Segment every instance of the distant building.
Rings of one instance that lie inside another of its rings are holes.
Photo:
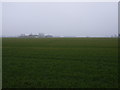
[[[22,34],[18,37],[20,38],[50,38],[54,36],[50,35],[44,35],[43,33],[39,33],[38,35],[30,34],[28,35]]]

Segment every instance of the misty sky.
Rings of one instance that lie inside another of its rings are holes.
[[[49,3],[45,3],[23,2],[16,3],[10,2],[5,2],[7,3],[2,3],[2,16],[3,14],[2,21],[3,19],[2,26],[2,32],[3,36],[14,36],[19,35],[24,33],[27,34],[36,34],[40,33],[51,34],[55,36],[85,36],[100,37],[104,37],[113,35],[118,34],[118,7],[117,3],[113,2],[102,2],[104,3],[100,2],[80,2],[76,3],[70,2],[57,3],[53,2]]]

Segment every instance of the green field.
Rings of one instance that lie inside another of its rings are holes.
[[[2,38],[0,38],[0,90],[2,87]]]
[[[2,64],[3,83],[2,81],[3,88],[117,88],[118,86],[118,49],[117,38],[44,38],[38,39],[32,38],[34,39],[12,38],[3,38],[2,47]]]

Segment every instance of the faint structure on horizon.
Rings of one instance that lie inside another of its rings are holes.
[[[22,34],[18,37],[20,38],[52,38],[54,36],[50,35],[46,35],[42,33],[37,34],[39,35],[33,34],[28,34],[30,35]]]

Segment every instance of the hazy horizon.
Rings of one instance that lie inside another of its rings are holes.
[[[117,35],[118,33],[118,4],[114,2],[70,2],[72,3],[66,2],[61,2],[57,3],[53,2],[49,3],[35,2],[21,2],[17,3],[13,2],[5,2],[7,3],[2,3],[2,16],[3,14],[2,21],[2,35],[5,36],[17,36],[21,34],[37,34],[39,33],[50,34],[54,36],[76,36],[87,37],[85,36],[94,37],[108,37],[112,35]]]

